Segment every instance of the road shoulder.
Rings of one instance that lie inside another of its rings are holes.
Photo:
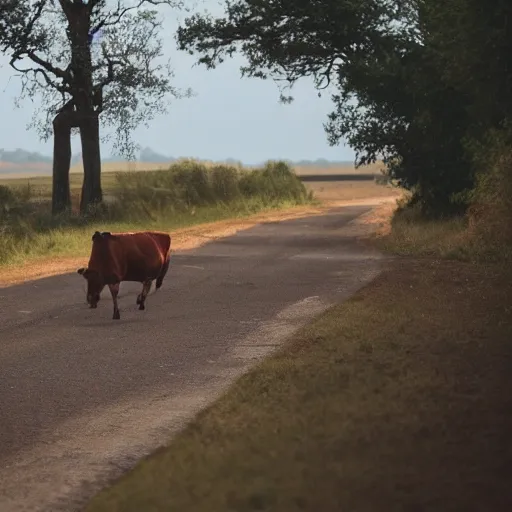
[[[508,510],[512,499],[507,468],[512,465],[512,452],[507,448],[512,419],[511,387],[512,287],[498,270],[458,262],[410,259],[391,262],[387,271],[342,305],[335,306],[290,338],[288,345],[239,379],[217,402],[197,416],[176,438],[92,500],[85,512],[178,510],[186,511],[239,510],[426,510],[452,511]]]
[[[369,205],[377,207],[383,204],[393,204],[396,199],[395,197],[371,197],[363,199],[347,200],[337,200],[325,201],[321,204],[316,206],[300,206],[279,210],[273,210],[256,214],[243,219],[235,219],[219,221],[176,230],[172,232],[172,251],[183,251],[195,248],[217,239],[231,236],[239,232],[264,223],[277,222],[315,215],[320,215],[332,208],[343,206],[350,206]],[[56,275],[60,275],[71,272],[87,264],[87,258],[81,257],[63,258],[50,257],[31,260],[28,264],[0,267],[0,288],[3,288],[29,281],[37,280]]]

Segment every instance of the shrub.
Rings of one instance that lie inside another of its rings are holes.
[[[469,229],[479,252],[488,257],[502,258],[504,257],[512,257],[512,150],[508,150],[496,159],[487,172],[478,174],[477,184],[472,195],[472,203],[468,211]]]
[[[0,232],[2,239],[0,246],[0,262],[13,261],[28,254],[46,255],[50,252],[59,253],[83,249],[85,240],[90,240],[89,228],[116,229],[148,228],[152,224],[163,228],[190,224],[192,214],[196,222],[204,222],[257,211],[265,207],[276,206],[283,203],[300,204],[310,199],[304,186],[287,165],[279,162],[266,164],[262,169],[251,171],[227,165],[207,165],[190,160],[173,163],[167,170],[116,173],[112,200],[93,208],[84,216],[71,212],[52,217],[49,200],[33,197],[33,189],[0,186]]]
[[[232,166],[224,165],[217,165],[212,168],[211,173],[214,194],[217,199],[226,202],[235,200],[239,198],[241,194],[239,186],[240,176],[240,171]]]
[[[250,171],[227,165],[216,165],[208,167],[202,163],[191,160],[186,160],[172,164],[168,170],[133,173],[118,173],[117,178],[117,186],[115,196],[117,204],[127,212],[124,214],[139,217],[144,216],[152,218],[166,213],[191,211],[198,207],[203,207],[220,203],[224,204],[236,201],[256,199],[266,205],[271,206],[283,201],[287,201],[300,204],[310,199],[305,187],[288,165],[282,162],[267,162],[263,168]]]
[[[310,197],[304,185],[296,175],[287,163],[279,161],[277,162],[269,161],[264,165],[263,169],[258,169],[251,171],[242,177],[240,181],[240,189],[245,197],[259,196],[265,201],[269,203],[286,200],[301,203],[307,201]]]
[[[177,193],[183,200],[189,208],[193,206],[203,206],[214,203],[215,199],[210,172],[206,165],[192,160],[186,160],[181,162],[173,164],[168,171],[172,175],[171,180]]]

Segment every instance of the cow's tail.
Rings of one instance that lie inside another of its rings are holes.
[[[168,247],[166,259],[158,276],[156,280],[156,290],[157,290],[161,287],[166,274],[169,268],[170,264],[171,248],[170,249],[171,241],[170,236],[169,238],[169,247]]]
[[[162,267],[161,271],[156,280],[156,289],[158,290],[162,285],[165,276],[169,268],[170,264],[170,256],[168,256],[165,262]]]

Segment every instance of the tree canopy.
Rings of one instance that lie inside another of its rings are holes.
[[[9,57],[11,66],[21,78],[22,88],[21,99],[40,97],[40,108],[36,109],[32,124],[44,140],[54,135],[54,190],[58,192],[53,205],[59,210],[69,205],[69,187],[66,181],[70,160],[69,138],[72,129],[80,132],[84,162],[84,186],[82,192],[82,211],[90,204],[101,201],[99,135],[99,118],[104,126],[114,129],[113,147],[118,153],[131,158],[134,154],[134,145],[130,135],[138,124],[148,124],[156,114],[165,112],[170,99],[187,95],[189,91],[181,91],[171,85],[172,72],[168,63],[162,62],[162,19],[156,7],[162,4],[176,9],[182,6],[180,0],[45,0],[4,0],[8,5],[1,13],[0,47]]]
[[[23,96],[41,95],[45,101],[36,113],[35,123],[44,139],[51,135],[51,122],[53,115],[85,85],[77,83],[82,76],[80,67],[88,67],[92,74],[92,88],[96,91],[104,89],[101,107],[103,123],[116,129],[115,149],[129,157],[134,147],[129,137],[131,130],[140,123],[148,123],[156,114],[166,110],[167,104],[164,99],[169,96],[179,97],[189,91],[181,91],[171,85],[172,72],[169,63],[158,62],[162,55],[162,39],[160,35],[163,21],[154,7],[163,4],[176,8],[181,6],[180,0],[140,0],[136,2],[100,0],[79,1],[73,0],[16,0],[16,19],[23,18],[22,35],[16,25],[11,25],[6,38],[2,38],[3,50],[11,57],[10,64],[21,76],[23,87]],[[90,49],[90,62],[82,62],[73,53],[73,49],[85,41]],[[13,14],[8,21],[12,23]],[[85,26],[78,26],[81,21]]]
[[[225,4],[224,16],[214,17],[207,13],[196,13],[184,21],[177,34],[178,48],[197,56],[199,63],[212,69],[238,51],[248,62],[241,69],[242,75],[277,80],[284,102],[292,99],[284,94],[299,79],[311,76],[318,91],[324,89],[331,94],[334,108],[325,125],[329,142],[334,145],[344,138],[356,152],[356,165],[362,165],[383,159],[391,176],[415,193],[413,199],[425,212],[440,213],[459,211],[464,208],[474,181],[475,170],[467,142],[492,126],[499,127],[510,115],[510,60],[512,40],[509,36],[507,23],[512,7],[509,2],[494,0],[491,6],[481,0],[448,0],[442,3],[431,0],[236,0]]]

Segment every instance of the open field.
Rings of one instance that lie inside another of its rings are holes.
[[[170,218],[164,219],[158,223],[149,223],[154,227],[171,231],[173,235],[173,246],[175,250],[186,249],[199,246],[209,240],[229,235],[258,224],[324,213],[330,207],[364,204],[377,204],[384,200],[384,207],[388,209],[393,207],[395,198],[402,192],[387,186],[378,185],[371,181],[360,182],[305,183],[305,187],[314,193],[317,204],[295,205],[283,203],[280,208],[271,208],[251,211],[250,204],[236,208],[197,209],[193,216],[173,214]],[[0,266],[0,287],[21,282],[29,278],[36,279],[74,270],[83,264],[90,248],[89,238],[94,229],[125,230],[133,229],[133,223],[123,224],[108,222],[99,222],[74,230],[65,228],[48,233],[37,242],[31,242],[31,253],[22,253],[6,264]],[[40,180],[36,178],[31,180],[32,186],[45,197],[49,190],[46,178]],[[114,173],[104,175],[105,188],[115,191]],[[72,176],[72,187],[80,187],[79,181]],[[140,228],[149,226],[141,222]],[[12,184],[17,185],[18,180],[13,180]],[[79,190],[74,188],[75,194]],[[369,231],[374,229],[371,225]]]
[[[181,434],[92,501],[86,512],[116,512],[178,510],[183,512],[252,511],[294,511],[341,510],[369,512],[421,510],[483,512],[509,510],[512,500],[509,474],[512,458],[508,437],[512,424],[512,401],[509,390],[512,384],[512,287],[500,272],[455,261],[401,260],[390,264],[388,271],[346,303],[330,310],[290,340],[289,346],[240,379],[218,402],[201,414]]]
[[[283,162],[269,163],[260,169],[240,172],[236,168],[228,166],[208,167],[197,162],[181,162],[164,171],[154,171],[150,173],[116,173],[113,177],[115,186],[111,187],[109,200],[82,214],[78,211],[79,194],[75,187],[71,192],[71,209],[59,215],[52,215],[49,195],[51,188],[49,184],[17,186],[9,182],[0,188],[2,207],[0,211],[0,228],[2,232],[2,243],[0,247],[0,265],[19,265],[34,259],[82,254],[89,245],[91,232],[108,230],[116,232],[153,229],[167,231],[208,222],[230,218],[239,219],[260,212],[312,204],[314,199],[291,169]]]
[[[298,175],[305,174],[322,174],[326,175],[333,174],[379,174],[383,164],[378,163],[366,166],[355,169],[354,165],[350,164],[327,167],[321,167],[293,165],[294,170]],[[131,171],[143,171],[160,169],[164,169],[168,168],[171,162],[154,163],[150,162],[106,162],[102,164],[102,172]],[[83,173],[83,164],[77,164],[71,168],[71,173]],[[203,162],[207,166],[218,165],[218,162]],[[257,166],[246,165],[247,168],[252,168]]]
[[[373,180],[367,181],[309,182],[305,183],[306,188],[313,191],[317,197],[328,200],[341,199],[359,199],[365,197],[381,197],[390,195],[390,188],[385,186],[377,185]],[[0,185],[4,185],[19,188],[30,187],[34,195],[43,198],[51,198],[51,177],[47,176],[25,177],[5,177],[5,174],[0,180]],[[102,174],[102,186],[105,195],[110,195],[116,189],[116,178],[117,172],[111,171],[104,171]],[[70,175],[70,186],[72,195],[77,196],[80,192],[82,184],[82,175],[75,173]],[[329,168],[324,170],[319,169],[317,173],[326,175],[333,174],[342,174],[338,169],[331,173]],[[393,190],[392,195],[400,195]],[[300,175],[297,170],[295,174]]]
[[[52,180],[51,176],[20,176],[2,175],[0,178],[0,185],[19,188],[29,187],[34,195],[43,198],[51,198]],[[116,172],[111,171],[109,172],[102,172],[102,187],[105,194],[107,195],[111,193],[115,187],[116,183]],[[81,190],[83,177],[81,174],[73,173],[70,176],[70,187],[72,195],[79,194]]]
[[[35,277],[57,273],[61,267],[67,269],[78,258],[83,258],[90,249],[90,233],[96,230],[124,231],[155,229],[174,232],[189,227],[232,219],[236,223],[260,213],[272,217],[277,210],[290,209],[292,214],[298,214],[297,206],[305,215],[320,202],[326,207],[364,201],[371,203],[398,197],[400,192],[386,185],[378,185],[372,180],[364,182],[301,183],[290,168],[283,164],[269,164],[259,172],[236,173],[235,168],[223,166],[211,167],[192,162],[176,164],[171,171],[146,173],[103,172],[103,188],[109,205],[106,212],[88,219],[75,215],[53,218],[49,214],[49,202],[51,198],[51,181],[49,177],[3,180],[0,184],[16,192],[2,218],[3,243],[0,249],[0,265],[6,267],[4,282],[13,282],[29,274]],[[81,180],[79,174],[71,174],[71,192],[74,211],[78,208]],[[19,275],[18,270],[26,268],[27,263],[32,267]]]
[[[307,189],[312,191],[315,197],[322,201],[331,202],[351,200],[357,200],[371,198],[394,197],[401,197],[403,191],[389,186],[376,184],[374,181],[339,181],[337,182],[308,182],[304,184]]]
[[[0,162],[0,183],[8,182],[12,182],[18,179],[29,180],[35,179],[35,183],[44,184],[51,182],[51,165],[42,163],[26,164],[10,164]],[[347,174],[380,174],[381,164],[378,163],[356,169],[354,166],[349,164],[330,167],[294,166],[294,169],[297,175],[302,175],[317,174],[324,175]],[[154,162],[140,162],[106,162],[102,164],[102,174],[107,176],[110,174],[118,172],[141,172],[155,170],[161,170],[169,168],[171,162],[156,163]],[[83,164],[76,164],[70,168],[71,180],[75,184],[81,182],[83,171]],[[204,162],[205,165],[210,166],[215,165],[214,163]],[[257,166],[244,166],[249,169]]]

